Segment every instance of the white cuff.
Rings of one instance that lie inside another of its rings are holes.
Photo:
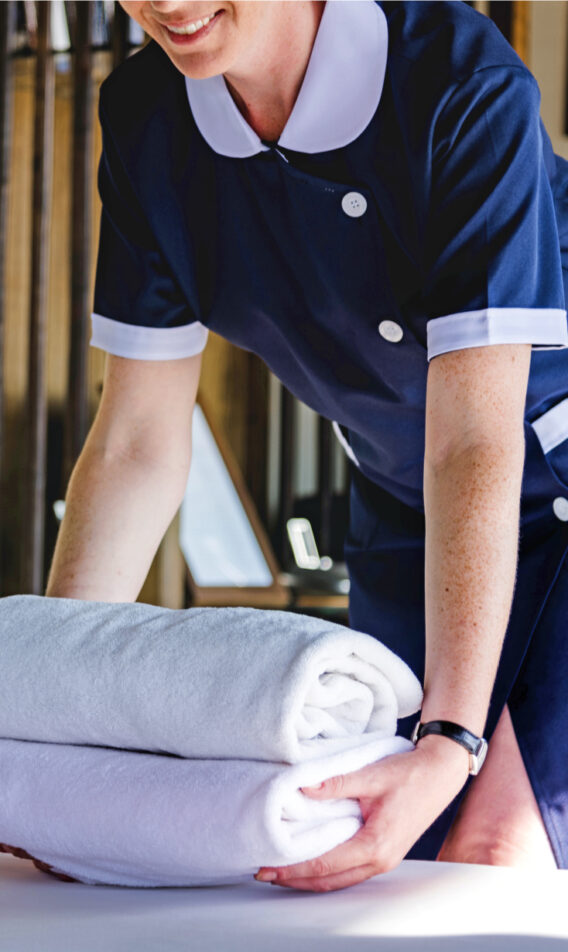
[[[565,399],[558,404],[552,407],[531,424],[538,438],[545,455],[568,438],[568,399]]]
[[[562,309],[516,308],[488,308],[479,310],[448,315],[430,320],[427,326],[428,361],[438,355],[449,351],[496,344],[529,343],[536,347],[551,349],[568,346],[568,330],[566,320],[566,311]]]
[[[198,322],[170,328],[155,328],[129,324],[92,313],[92,333],[90,344],[117,356],[145,360],[160,360],[179,359],[195,355],[202,352],[207,341],[208,331],[206,327]]]

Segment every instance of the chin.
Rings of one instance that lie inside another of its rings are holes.
[[[164,51],[178,70],[184,75],[193,79],[203,79],[222,74],[230,68],[232,59],[228,51],[189,53],[173,51],[160,42]]]
[[[184,61],[182,57],[176,60],[172,59],[176,67],[183,75],[193,79],[204,79],[219,75],[225,71],[222,66],[212,62],[208,63],[197,63]]]

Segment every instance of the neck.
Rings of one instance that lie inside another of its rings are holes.
[[[274,3],[271,7],[273,13],[247,54],[247,62],[241,65],[237,64],[224,74],[228,89],[243,117],[261,139],[272,141],[278,140],[292,111],[304,78],[323,11],[324,2],[300,2]]]

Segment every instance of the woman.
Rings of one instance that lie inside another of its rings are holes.
[[[567,714],[563,702],[568,530],[568,350],[560,241],[567,174],[539,123],[537,84],[492,24],[462,3],[223,2],[123,2],[124,7],[155,41],[118,68],[102,86],[100,111],[104,140],[99,182],[103,205],[92,342],[109,353],[102,405],[70,483],[67,510],[54,559],[48,595],[123,600],[135,598],[157,545],[183,494],[190,454],[190,420],[208,326],[261,356],[298,397],[333,420],[354,464],[351,523],[346,553],[351,577],[351,624],[387,642],[425,681],[421,723],[430,725],[413,750],[307,793],[359,798],[365,823],[357,837],[318,860],[285,870],[260,870],[258,878],[303,889],[339,889],[394,866],[405,856],[512,865],[568,866],[567,772],[562,760]],[[483,730],[491,744],[482,772],[464,789]]]

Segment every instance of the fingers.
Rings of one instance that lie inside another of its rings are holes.
[[[287,884],[292,880],[297,881],[308,879],[312,881],[324,879],[348,872],[358,867],[372,865],[372,854],[365,836],[357,833],[353,838],[321,856],[311,860],[288,866],[278,867],[262,867],[254,878],[264,882],[274,882],[278,884]]]
[[[355,772],[330,778],[317,788],[305,788],[303,792],[317,800],[345,798],[358,800],[364,824],[356,835],[333,850],[310,861],[283,867],[262,867],[256,875],[258,880],[292,888],[319,892],[340,889],[393,869],[399,864],[412,845],[451,800],[436,763],[415,748],[414,751],[392,755]]]
[[[338,799],[342,798],[353,799],[376,796],[380,793],[383,786],[382,778],[384,774],[380,763],[375,763],[351,773],[330,778],[317,786],[311,787],[302,787],[301,792],[313,799]]]
[[[361,882],[376,874],[375,867],[370,866],[361,866],[325,877],[313,878],[302,878],[273,881],[273,885],[305,891],[326,892],[343,889]]]

